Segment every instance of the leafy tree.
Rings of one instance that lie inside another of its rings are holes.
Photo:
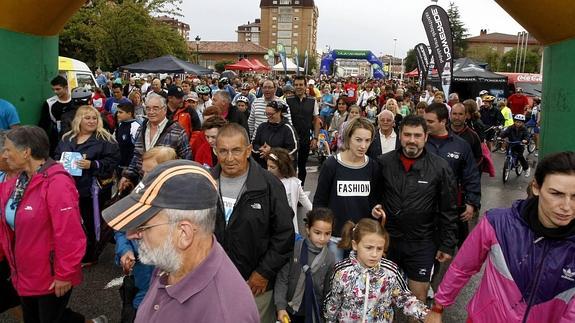
[[[528,50],[526,54],[525,61],[525,69],[520,68],[519,71],[526,73],[540,73],[540,65],[542,57],[538,52],[532,50]],[[515,66],[515,62],[517,51],[517,49],[513,49],[509,51],[502,56],[500,65],[501,69],[509,72],[513,72]],[[522,53],[525,55],[525,52]]]
[[[186,41],[175,31],[165,24],[154,19],[151,15],[148,3],[153,1],[127,0],[116,0],[115,2],[101,1],[94,3],[92,7],[82,9],[72,17],[61,34],[60,41],[60,54],[83,60],[91,67],[100,66],[104,69],[112,70],[120,66],[168,54],[184,59],[189,59],[189,51]],[[171,2],[176,0],[163,0],[163,2]]]
[[[449,19],[453,38],[454,54],[454,58],[460,58],[465,56],[465,53],[468,46],[466,39],[469,36],[468,31],[464,24],[461,20],[459,9],[457,5],[456,6],[454,2],[450,2],[447,12]]]
[[[415,49],[410,49],[409,51],[408,49],[407,55],[404,61],[404,68],[405,72],[410,72],[416,68],[418,67],[417,64],[416,52]]]
[[[214,69],[219,73],[223,72],[225,69],[225,65],[232,64],[234,63],[234,61],[226,60],[222,61],[219,61],[214,64]]]

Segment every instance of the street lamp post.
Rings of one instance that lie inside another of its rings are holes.
[[[200,65],[199,64],[199,47],[201,39],[199,35],[198,34],[195,38],[196,48],[196,64]]]
[[[396,48],[397,38],[392,39],[394,40],[394,47],[392,59],[390,59],[390,80],[392,77],[392,67],[393,63],[392,62],[395,58],[396,52]]]

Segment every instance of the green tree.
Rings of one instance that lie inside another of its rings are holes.
[[[123,0],[114,2],[100,1],[95,3],[93,7],[81,9],[66,25],[60,37],[60,54],[83,60],[93,67],[100,66],[104,69],[112,70],[120,66],[168,54],[184,59],[189,59],[189,51],[186,41],[175,31],[165,24],[157,21],[152,17],[148,8],[143,1],[133,0]]]
[[[214,69],[219,73],[223,72],[225,69],[225,65],[236,63],[234,61],[226,60],[222,61],[219,61],[214,64]]]
[[[408,49],[407,55],[404,61],[404,68],[405,72],[410,72],[416,68],[418,67],[417,64],[416,52],[415,49],[410,49],[409,51]]]
[[[456,6],[454,2],[450,2],[447,12],[449,19],[452,33],[454,50],[454,58],[459,58],[464,57],[468,46],[466,39],[469,36],[468,31],[464,24],[461,20],[459,9],[457,5]]]
[[[520,68],[519,71],[526,73],[540,73],[540,65],[542,57],[538,52],[532,50],[528,50],[526,54],[525,61],[525,69]],[[517,55],[517,49],[513,49],[509,51],[502,56],[500,65],[501,69],[508,72],[512,72],[514,71],[516,55]]]

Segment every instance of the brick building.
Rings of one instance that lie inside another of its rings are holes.
[[[261,20],[256,18],[254,22],[249,22],[246,24],[238,26],[238,28],[236,31],[238,37],[237,40],[239,42],[251,42],[259,45],[260,39],[260,31],[261,33],[260,24]]]
[[[187,42],[189,39],[190,26],[189,25],[174,18],[167,16],[163,16],[155,17],[156,20],[167,24],[173,29],[179,33]]]
[[[315,56],[317,45],[317,22],[319,14],[318,9],[313,0],[261,0],[260,4],[261,14],[259,44],[265,48],[275,49],[279,43],[284,45],[287,55],[291,56],[293,50],[296,46],[301,56],[307,49],[311,58]]]
[[[487,50],[494,51],[500,56],[516,48],[518,43],[518,35],[514,35],[499,33],[487,33],[488,30],[482,29],[479,36],[470,37],[466,39],[468,46],[467,53],[470,54],[476,53]],[[541,52],[542,48],[539,42],[533,37],[529,35],[527,43],[527,47],[531,50]]]
[[[225,61],[236,62],[241,58],[257,59],[263,64],[267,66],[268,65],[264,57],[267,53],[267,49],[259,45],[252,42],[217,41],[200,41],[198,44],[194,41],[188,41],[188,47],[193,58],[199,53],[199,65],[213,69],[217,62]],[[194,58],[191,62],[195,62]]]

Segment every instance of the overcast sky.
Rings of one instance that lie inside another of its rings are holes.
[[[423,10],[433,2],[426,0],[314,0],[319,9],[318,30],[318,51],[322,52],[328,45],[333,49],[355,49],[370,50],[375,54],[393,54],[395,37],[397,40],[395,56],[402,57],[419,42],[428,44],[421,20]],[[193,1],[185,0],[182,6],[184,18],[180,18],[191,26],[190,41],[198,35],[204,40],[237,40],[236,30],[238,25],[253,21],[260,16],[259,0],[205,0]],[[524,29],[493,0],[451,0],[459,7],[461,18],[471,36],[478,36],[481,29],[486,29],[490,32],[516,34]],[[450,0],[439,0],[438,4],[447,10]]]

